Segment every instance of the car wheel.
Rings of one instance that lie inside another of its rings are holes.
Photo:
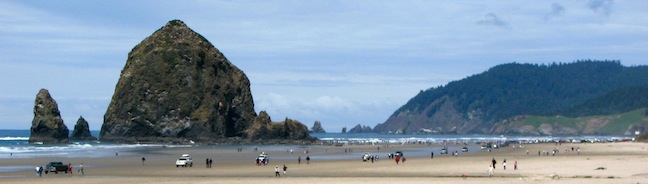
[[[176,167],[179,167],[177,164]]]
[[[45,171],[45,174],[48,174],[48,171]]]

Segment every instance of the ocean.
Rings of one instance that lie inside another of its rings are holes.
[[[443,146],[447,146],[449,150],[460,150],[463,146],[469,149],[468,154],[478,152],[482,144],[488,142],[530,143],[564,141],[580,142],[584,141],[591,142],[603,142],[631,140],[633,137],[621,136],[563,136],[559,137],[549,136],[515,136],[493,135],[418,135],[384,134],[367,133],[359,134],[326,133],[322,134],[310,134],[323,142],[335,146],[341,146],[347,144],[392,144],[432,144],[436,146],[425,149],[401,150],[407,152],[409,156],[428,156],[430,150],[439,151]],[[3,165],[1,160],[18,158],[22,159],[37,158],[94,158],[109,157],[118,154],[125,157],[141,155],[140,151],[144,151],[149,149],[183,147],[199,147],[204,145],[194,145],[190,144],[184,145],[146,144],[129,144],[109,143],[97,141],[75,142],[64,144],[29,144],[30,130],[0,130],[0,172],[6,172],[32,169],[32,167]],[[286,150],[294,148],[294,145],[221,145],[220,148],[229,149],[245,148],[250,150],[258,147],[264,150]],[[351,154],[339,155],[319,156],[318,159],[355,159],[358,155]],[[98,137],[99,131],[91,131],[92,135]],[[274,159],[291,159],[278,156]],[[299,145],[301,149],[310,145]],[[318,144],[313,146],[322,146]]]
[[[633,137],[621,136],[562,136],[558,137],[550,136],[515,136],[493,135],[414,135],[392,134],[381,134],[369,133],[355,134],[325,133],[323,134],[310,134],[323,142],[339,145],[350,144],[414,144],[418,143],[451,144],[471,144],[475,145],[485,142],[517,142],[526,143],[551,142],[560,140],[565,141],[575,141],[580,142],[582,141],[593,142],[629,140]],[[153,148],[198,146],[196,145],[175,145],[153,144],[124,144],[108,143],[97,141],[77,142],[73,142],[66,144],[30,144],[28,141],[30,134],[30,130],[0,130],[0,159],[15,158],[56,157],[64,158],[93,157],[103,157],[112,155],[116,153],[128,154],[130,150]],[[92,135],[98,137],[99,131],[91,131]]]

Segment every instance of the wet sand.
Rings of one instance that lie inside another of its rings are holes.
[[[388,147],[381,145],[322,146],[294,147],[291,155],[287,149],[267,149],[261,147],[255,152],[252,147],[244,147],[243,152],[238,152],[236,147],[203,146],[199,147],[155,149],[138,152],[129,156],[121,156],[98,158],[79,158],[73,159],[51,158],[29,159],[2,159],[2,165],[33,167],[55,160],[73,164],[74,175],[64,174],[43,174],[42,178],[36,177],[34,171],[8,172],[0,173],[0,181],[10,183],[36,183],[47,182],[72,184],[77,183],[247,183],[251,184],[266,183],[432,183],[562,183],[648,183],[648,143],[564,143],[560,145],[546,144],[524,144],[525,148],[509,147],[484,151],[456,156],[438,154],[441,145],[392,145]],[[427,152],[427,155],[408,156],[408,151],[403,151],[408,161],[398,164],[387,158],[386,152],[392,152],[398,150]],[[194,167],[175,167],[175,160],[183,153],[191,154],[194,160]],[[253,161],[261,151],[266,151],[270,157],[270,165],[258,166]],[[364,152],[378,152],[381,159],[373,163],[360,161]],[[278,178],[274,176],[274,166],[281,167],[285,164],[288,168],[287,177]],[[493,157],[497,160],[494,177],[489,177],[487,171]],[[561,150],[554,156],[538,156],[538,150],[554,150]],[[79,163],[84,163],[85,176],[77,173]],[[211,158],[213,162],[212,168],[206,168],[205,158]],[[572,147],[581,149],[580,153],[564,150]],[[306,149],[311,159],[310,164],[306,164]],[[502,169],[503,159],[507,159],[507,170]],[[518,170],[514,170],[514,161],[518,161]],[[431,150],[435,151],[433,160],[429,154]],[[302,159],[302,164],[296,163],[299,155]],[[143,165],[140,157],[145,157],[146,161]],[[345,150],[353,149],[352,153],[345,153]],[[347,159],[329,159],[338,157]]]

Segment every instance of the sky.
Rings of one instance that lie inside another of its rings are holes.
[[[91,130],[100,130],[104,115],[112,97],[119,76],[131,49],[170,20],[179,19],[206,38],[249,77],[256,112],[267,111],[274,121],[282,121],[287,117],[302,122],[310,128],[315,121],[320,121],[327,132],[340,132],[343,127],[351,128],[358,124],[373,126],[383,122],[401,106],[421,91],[483,72],[494,66],[507,63],[567,63],[582,59],[619,60],[625,66],[648,65],[648,1],[588,0],[557,1],[410,1],[311,0],[207,1],[99,0],[21,1],[5,0],[0,3],[0,129],[30,129],[33,117],[34,99],[41,88],[47,89],[58,104],[63,120],[71,131],[81,115],[88,121]]]

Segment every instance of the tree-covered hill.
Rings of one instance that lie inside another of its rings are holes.
[[[471,76],[461,80],[451,82],[444,86],[435,87],[421,92],[396,111],[385,123],[377,125],[374,131],[381,132],[396,132],[400,129],[403,133],[415,133],[423,129],[430,129],[434,132],[441,133],[492,133],[492,124],[520,115],[552,116],[557,115],[571,116],[602,115],[627,112],[648,106],[648,97],[645,92],[648,87],[648,66],[641,66],[625,67],[618,61],[599,61],[586,60],[570,63],[563,63],[546,65],[513,63],[496,66],[483,73]]]

